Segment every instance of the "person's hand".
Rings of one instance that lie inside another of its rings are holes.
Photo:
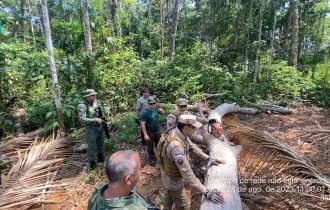
[[[96,118],[96,122],[97,124],[101,124],[105,122],[100,118]]]
[[[146,133],[144,136],[145,141],[149,141],[150,139],[148,135]]]
[[[225,164],[224,163],[224,161],[217,158],[213,158],[209,157],[208,160],[207,167],[209,167],[213,165]]]
[[[158,108],[158,110],[160,114],[164,114],[164,109],[160,108]]]
[[[224,203],[224,199],[222,195],[221,196],[221,192],[215,191],[208,191],[205,195],[206,199],[207,199],[217,204],[222,204]]]

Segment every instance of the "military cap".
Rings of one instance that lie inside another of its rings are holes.
[[[87,96],[97,95],[97,93],[92,89],[85,89],[87,90],[83,91],[83,97],[89,97]]]
[[[203,125],[199,122],[198,122],[195,115],[180,115],[179,120],[180,123],[191,125],[195,127],[195,128],[199,128]]]
[[[155,99],[153,97],[149,97],[147,101],[149,103],[156,103]]]
[[[180,106],[184,105],[188,105],[188,100],[183,98],[181,98],[177,100],[176,103],[176,104]]]

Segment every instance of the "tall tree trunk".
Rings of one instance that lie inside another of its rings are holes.
[[[168,54],[169,58],[173,61],[174,55],[175,46],[175,42],[177,30],[178,23],[179,17],[179,0],[175,0],[173,11],[173,16],[171,28],[169,40],[169,47]]]
[[[271,38],[271,42],[270,46],[271,44],[270,51],[271,57],[275,56],[274,55],[274,49],[275,35],[277,20],[277,4],[278,3],[274,2],[274,9],[273,24]]]
[[[26,0],[22,0],[20,1],[21,5],[21,25],[22,35],[23,41],[26,45],[27,41],[26,40],[27,34],[25,21],[26,17]]]
[[[163,2],[164,1],[160,0],[160,59],[163,60],[163,30],[164,32],[163,23]]]
[[[88,8],[88,0],[82,0],[81,2],[82,16],[83,28],[84,32],[85,44],[85,50],[87,51],[88,55],[86,74],[87,74],[87,86],[91,86],[92,88],[94,87],[92,71],[92,47],[91,34],[89,17]]]
[[[284,48],[286,50],[285,57],[281,57],[286,60],[288,59],[287,52],[289,51],[288,49],[290,48],[289,43],[290,29],[292,25],[292,14],[294,14],[290,11],[292,11],[292,1],[290,1],[290,6],[287,13],[287,25],[283,27],[282,33],[283,41],[282,45],[283,44],[282,48]],[[285,3],[284,1],[283,6],[285,9]]]
[[[249,13],[249,17],[247,25],[247,35],[245,36],[246,38],[246,43],[250,43],[250,33],[252,18],[252,13],[253,3],[254,1],[253,0],[250,2]],[[246,47],[245,50],[245,66],[244,70],[246,73],[249,69],[249,47]],[[248,46],[250,46],[249,44]]]
[[[39,17],[42,17],[43,16],[42,9],[41,0],[37,0],[39,1],[36,1],[37,12],[38,12]],[[43,18],[40,18],[40,26],[41,32],[43,37],[45,38],[45,31],[44,24],[45,26]]]
[[[164,0],[166,1],[165,3],[166,7],[165,8],[165,14],[166,12],[165,17],[167,24],[171,19],[170,15],[171,11],[170,13],[171,8],[170,10],[172,4],[172,0]]]
[[[240,15],[241,1],[242,0],[237,0],[236,11],[235,21],[234,21],[235,23],[234,28],[235,26],[234,33],[234,46],[235,50],[237,48],[237,44],[239,35],[240,24],[239,19]]]
[[[298,59],[298,55],[299,37],[299,4],[298,0],[292,0],[292,4],[293,8],[291,11],[293,12],[292,17],[292,30],[291,47],[290,58],[290,62],[293,67],[297,68]]]
[[[120,37],[121,37],[122,34],[121,27],[119,19],[119,12],[118,12],[120,7],[119,5],[119,1],[117,0],[111,0],[110,7],[111,21],[113,22],[114,26],[114,32],[115,36]]]
[[[62,109],[60,93],[60,88],[58,82],[57,73],[54,56],[53,52],[53,48],[51,34],[47,4],[47,0],[40,0],[41,2],[41,7],[42,15],[41,19],[43,20],[45,32],[45,36],[46,40],[45,43],[48,50],[48,54],[49,60],[52,79],[54,93],[55,99],[55,103],[56,111],[60,129],[63,132],[65,132],[65,127],[62,113]]]
[[[30,0],[27,0],[27,3],[28,13],[30,17],[29,20],[31,33],[33,38],[33,43],[36,44],[35,34],[34,30],[33,21],[31,14],[31,11]]]
[[[259,11],[259,21],[258,38],[258,43],[256,55],[255,67],[253,79],[253,83],[256,83],[257,81],[258,76],[260,68],[260,62],[259,64],[260,58],[260,52],[261,40],[262,30],[263,18],[264,0],[260,0],[260,4],[261,4]]]

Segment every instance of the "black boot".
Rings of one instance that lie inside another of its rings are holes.
[[[89,162],[90,164],[90,170],[95,170],[97,165],[95,161],[91,161]]]
[[[105,159],[103,153],[99,153],[98,156],[98,162],[100,163],[105,161]]]

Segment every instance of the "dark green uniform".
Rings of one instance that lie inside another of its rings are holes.
[[[146,127],[147,131],[152,133],[156,133],[160,132],[160,128],[159,115],[158,109],[156,106],[152,112],[150,109],[145,109],[141,116],[141,121],[145,122]]]
[[[95,119],[100,117],[100,114],[98,110],[99,106],[96,101],[94,102],[88,102],[87,100],[83,100],[78,106],[78,117],[81,124],[85,126],[86,130],[86,143],[88,144],[87,155],[88,162],[95,161],[96,155],[97,154],[102,154],[104,149],[104,131],[102,125],[97,124]]]
[[[100,210],[111,209],[132,210],[138,210],[149,209],[147,208],[152,206],[140,195],[136,192],[135,191],[131,191],[130,195],[128,196],[110,199],[104,199],[102,196],[103,192],[107,189],[108,185],[109,184],[102,184],[98,186],[97,186],[95,191],[92,195],[89,200],[88,206],[88,210]]]

